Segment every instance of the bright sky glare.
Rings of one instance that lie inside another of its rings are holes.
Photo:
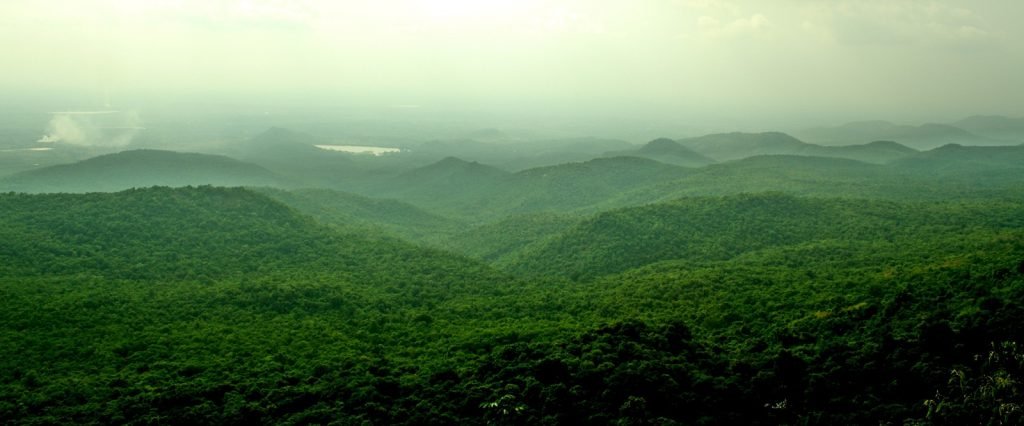
[[[0,4],[1,90],[9,92],[109,90],[119,94],[178,95],[317,96],[380,99],[379,103],[506,103],[580,108],[598,105],[634,113],[769,115],[828,114],[852,118],[958,116],[980,113],[1024,115],[1024,24],[1024,2],[1009,0],[351,0],[6,0]]]

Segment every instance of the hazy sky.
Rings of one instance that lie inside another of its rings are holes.
[[[943,119],[978,113],[1024,114],[1024,0],[759,0],[755,1],[683,0],[366,0],[5,0],[0,3],[0,92],[26,94],[36,92],[100,93],[106,88],[117,96],[217,96],[240,95],[270,99],[356,99],[384,104],[527,105],[540,109],[577,108],[636,114],[652,112],[691,117],[758,117],[761,121],[799,117]]]

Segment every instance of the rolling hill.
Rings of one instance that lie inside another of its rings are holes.
[[[570,162],[586,161],[606,151],[627,149],[632,146],[628,143],[620,140],[588,137],[575,138],[532,140],[497,140],[485,142],[476,139],[456,140],[432,140],[414,147],[412,155],[436,159],[447,157],[454,157],[487,164],[509,171],[518,171],[531,168],[555,165]]]
[[[797,133],[800,138],[813,143],[832,146],[837,145],[853,145],[882,140],[896,142],[915,149],[930,149],[952,143],[966,145],[989,145],[998,144],[998,141],[972,133],[959,127],[943,124],[929,123],[917,126],[907,125],[900,125],[884,121],[866,121],[850,123],[836,127],[824,127],[804,130]]]
[[[502,296],[515,280],[476,261],[369,233],[329,229],[262,195],[239,188],[152,188],[110,193],[72,194],[0,194],[0,293],[2,297],[0,347],[0,415],[5,419],[75,419],[89,423],[161,417],[192,424],[210,423],[210,414],[229,407],[225,418],[304,419],[323,408],[308,398],[362,401],[331,417],[367,415],[360,407],[379,396],[353,397],[361,385],[362,355],[377,353],[394,361],[465,344],[485,344],[501,326],[479,316],[478,308],[506,317],[519,304]],[[319,385],[300,385],[294,378],[323,377]],[[484,321],[452,324],[470,316]],[[474,330],[472,339],[459,330]],[[444,329],[432,330],[435,319]],[[347,359],[358,362],[338,368]]]
[[[1012,118],[1004,116],[971,116],[953,123],[957,127],[964,129],[978,135],[1011,143],[1024,143],[1024,117],[1016,118]]]
[[[328,229],[281,203],[247,189],[208,187],[186,188],[155,187],[110,193],[78,194],[6,194],[0,204],[4,233],[0,238],[8,249],[3,252],[3,264],[16,267],[5,268],[5,274],[73,275],[84,272],[114,278],[136,278],[174,280],[202,276],[210,279],[291,270],[333,274],[357,283],[367,279],[391,281],[398,270],[415,269],[413,264],[392,264],[387,260],[393,256],[460,262],[437,251],[418,248],[397,240],[350,228],[339,232]],[[34,241],[16,238],[15,232],[35,236]],[[467,262],[460,270],[480,269]],[[77,247],[73,252],[59,248],[67,246]]]
[[[262,167],[223,156],[155,150],[133,150],[95,157],[74,163],[52,166],[19,173],[0,180],[0,188],[10,191],[33,192],[77,192],[116,191],[129,188],[155,186],[217,185],[228,186],[288,186],[288,181]]]
[[[743,424],[808,422],[860,424],[934,420],[924,401],[945,397],[941,421],[990,418],[1006,400],[989,396],[960,403],[960,395],[991,388],[990,374],[1009,378],[1020,371],[1016,345],[1024,312],[1024,207],[1018,202],[915,203],[841,199],[808,199],[776,194],[687,199],[602,213],[583,219],[551,215],[522,215],[465,232],[467,246],[537,280],[514,276],[458,255],[417,247],[367,229],[324,226],[280,202],[246,188],[147,188],[92,194],[0,194],[0,404],[0,418],[13,423],[346,424],[641,424],[654,417],[658,422]],[[393,223],[415,223],[423,216],[403,206],[327,193],[311,197],[366,216],[398,208]]]
[[[963,167],[971,167],[982,168],[986,167],[997,168],[1001,167],[1018,168],[1024,167],[1024,144],[1012,146],[966,146],[954,144],[944,145],[944,146],[920,153],[897,162],[896,165],[905,166],[924,166],[930,164],[945,166],[950,165],[959,165]]]
[[[759,156],[707,166],[679,179],[657,182],[615,196],[598,207],[606,209],[664,201],[691,196],[724,195],[773,191],[802,196],[825,197],[848,197],[893,200],[1010,199],[1024,195],[1024,173],[1014,166],[997,166],[973,164],[956,157],[945,160],[927,158],[926,152],[883,165],[839,158],[786,155]],[[972,147],[985,153],[988,147]]]
[[[499,262],[503,257],[521,250],[530,245],[538,244],[547,237],[558,234],[575,224],[581,219],[577,216],[548,213],[530,213],[513,215],[493,223],[481,225],[454,235],[445,241],[444,247],[454,252],[461,253],[471,257],[491,262]]]
[[[269,188],[255,188],[254,190],[291,207],[314,218],[320,222],[345,228],[365,228],[394,235],[411,241],[424,242],[436,242],[440,237],[452,234],[459,228],[459,222],[426,212],[412,205],[394,200],[373,198],[326,189],[301,189],[288,191]]]
[[[892,141],[875,141],[864,144],[857,145],[825,146],[813,145],[802,151],[806,155],[826,157],[844,158],[876,164],[885,164],[914,155],[920,151]]]
[[[694,138],[680,140],[679,143],[703,154],[721,161],[734,160],[764,155],[792,155],[843,158],[878,164],[882,164],[914,154],[919,151],[891,141],[879,141],[838,146],[824,146],[804,142],[784,133],[771,132],[767,133],[739,133],[715,134]]]
[[[692,169],[674,166],[648,159],[633,157],[614,157],[524,170],[516,173],[509,173],[487,165],[453,158],[448,158],[434,164],[407,172],[393,179],[382,180],[379,185],[366,193],[379,197],[393,198],[410,203],[441,215],[479,223],[494,221],[510,214],[541,212],[569,212],[589,209],[620,193],[651,184],[676,179],[693,173]]]
[[[690,261],[725,261],[744,254],[766,249],[804,244],[814,241],[890,241],[912,235],[942,234],[968,225],[1001,228],[1018,228],[1024,225],[1024,204],[1005,204],[1003,209],[964,209],[952,214],[942,206],[922,203],[909,204],[849,199],[809,199],[769,193],[758,195],[746,194],[716,198],[687,198],[669,202],[615,210],[597,214],[558,235],[509,257],[504,267],[519,274],[533,276],[558,276],[580,281],[585,281],[666,260],[683,259]]]
[[[968,182],[979,192],[990,189],[1015,188],[1020,189],[1024,187],[1024,145],[1010,146],[964,146],[950,144],[893,162],[892,166],[899,170],[936,181],[947,182]]]
[[[686,167],[699,167],[714,163],[715,161],[690,149],[685,147],[670,139],[664,138],[660,138],[651,141],[639,148],[632,150],[614,151],[603,154],[605,157],[628,156],[647,158],[669,164]]]
[[[711,165],[697,170],[690,175],[674,180],[654,183],[620,195],[613,199],[611,206],[637,205],[659,201],[668,201],[687,196],[720,195],[777,191],[806,196],[879,196],[890,193],[898,193],[897,188],[902,186],[915,187],[917,182],[897,179],[897,174],[890,168],[848,159],[786,155],[770,155],[753,157]]]
[[[757,133],[748,133],[734,132],[732,133],[714,134],[678,140],[678,144],[704,155],[719,161],[733,160],[762,155],[796,154],[809,147],[808,144],[786,134],[777,132]]]
[[[526,170],[517,173],[500,187],[496,197],[514,213],[538,212],[542,211],[555,212],[587,211],[623,192],[658,182],[671,181],[694,173],[693,169],[674,166],[648,159],[635,157],[614,157]]]

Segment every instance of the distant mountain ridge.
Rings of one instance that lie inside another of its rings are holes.
[[[785,133],[778,132],[750,133],[735,132],[731,133],[711,134],[699,137],[678,140],[678,145],[719,161],[737,160],[762,155],[795,155],[844,158],[873,163],[881,164],[916,153],[916,150],[892,141],[880,141],[842,146],[824,146],[805,142]]]
[[[929,171],[935,173],[989,173],[1001,171],[1017,171],[1024,176],[1024,145],[1004,146],[966,146],[955,144],[949,144],[938,148],[920,153],[894,162],[893,166],[915,171]]]
[[[784,133],[778,132],[751,133],[732,132],[726,133],[713,134],[692,138],[681,139],[676,141],[681,145],[718,161],[734,160],[759,155],[790,154],[806,148],[808,144]]]
[[[954,125],[970,132],[990,138],[1003,140],[1009,142],[1024,143],[1024,117],[1012,118],[1004,116],[988,115],[984,116],[978,115],[965,118],[954,123]]]
[[[650,159],[670,164],[686,167],[699,167],[714,163],[714,160],[691,149],[683,146],[674,140],[666,138],[659,138],[649,142],[638,149],[631,150],[611,151],[602,155],[606,157],[623,156],[632,156]]]
[[[161,186],[213,185],[220,186],[286,186],[287,182],[279,176],[260,166],[223,156],[158,150],[129,150],[95,157],[69,164],[57,165],[19,173],[0,180],[0,187],[5,190],[31,192],[78,192],[115,191],[138,187]]]
[[[796,133],[801,139],[814,143],[828,146],[861,144],[872,141],[883,140],[893,141],[917,149],[930,149],[952,143],[967,145],[987,145],[1002,144],[997,140],[977,134],[954,125],[933,123],[928,123],[917,126],[907,125],[900,125],[886,121],[870,121],[854,122],[835,127],[821,127],[802,130]]]
[[[509,175],[509,173],[495,167],[482,164],[475,161],[468,161],[452,156],[448,156],[432,164],[414,169],[406,172],[400,176],[404,179],[414,180],[431,179],[445,179],[455,177],[472,177],[491,178]]]
[[[347,156],[342,153],[323,150],[314,146],[318,144],[326,144],[327,142],[309,134],[278,127],[273,127],[253,137],[227,145],[225,152],[229,156],[273,168],[279,167],[288,168],[300,165],[307,168],[332,167],[347,161]]]

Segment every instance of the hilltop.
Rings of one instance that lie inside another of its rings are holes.
[[[660,138],[651,141],[639,148],[631,150],[614,151],[605,153],[604,157],[627,156],[631,156],[645,158],[654,160],[669,164],[686,167],[699,167],[714,163],[716,161],[687,148],[672,140],[667,138]]]
[[[719,161],[732,160],[761,155],[786,154],[793,154],[807,148],[809,145],[787,134],[778,132],[750,133],[733,132],[733,133],[712,134],[694,138],[681,139],[677,141],[680,145]]]
[[[665,260],[683,259],[694,262],[728,260],[744,254],[775,247],[793,246],[814,241],[890,240],[924,232],[945,232],[969,224],[999,227],[1024,227],[1024,205],[1006,205],[1004,211],[959,211],[955,216],[937,205],[858,200],[797,198],[787,195],[770,193],[758,195],[743,194],[718,198],[691,198],[600,213],[506,260],[505,267],[520,274],[542,276],[554,275],[584,281]]]
[[[99,156],[69,164],[56,165],[19,173],[0,180],[0,188],[12,191],[37,192],[77,192],[116,191],[135,187],[205,185],[238,186],[250,185],[261,186],[284,186],[288,184],[286,180],[262,167],[223,156],[156,150],[132,150]]]
[[[915,149],[930,149],[952,143],[966,145],[991,145],[999,142],[990,138],[981,136],[953,125],[930,123],[917,126],[907,125],[900,125],[885,121],[866,121],[850,123],[836,127],[823,127],[804,130],[797,134],[802,138],[808,141],[824,145],[852,145],[881,140],[893,141]]]
[[[1003,116],[987,115],[989,116],[971,116],[958,121],[952,124],[958,127],[982,136],[1007,142],[1008,143],[1024,143],[1024,117],[1014,118]]]
[[[352,228],[364,228],[377,232],[387,233],[413,241],[434,241],[441,237],[455,232],[459,225],[457,221],[427,212],[413,205],[395,200],[373,198],[326,189],[302,189],[287,191],[268,188],[256,188],[257,192],[264,194],[324,223],[347,229]]]

